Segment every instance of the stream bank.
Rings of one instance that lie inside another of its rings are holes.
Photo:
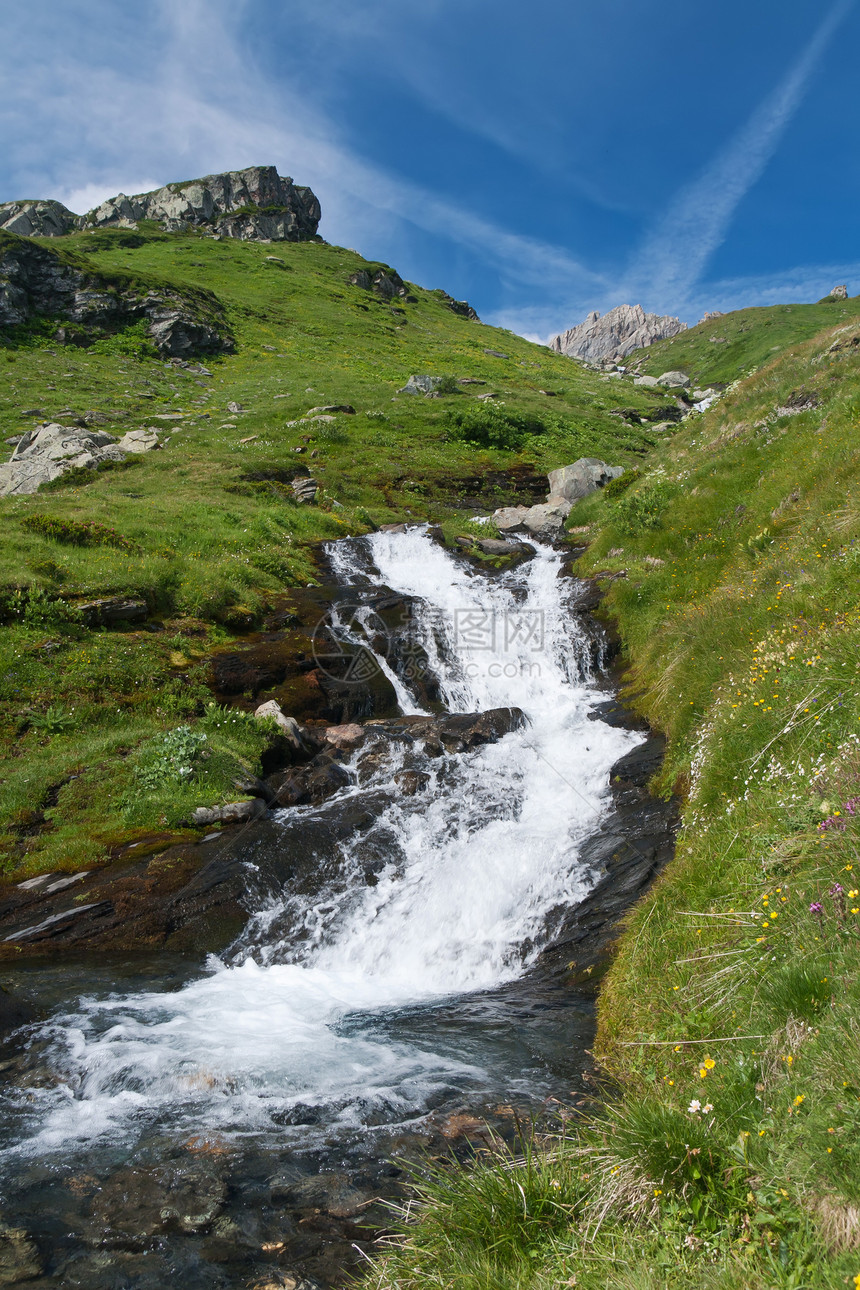
[[[155,856],[125,861],[115,885],[151,909],[158,872],[172,874],[168,905],[185,913],[184,940],[153,939],[148,954],[118,953],[4,965],[1,976],[21,1001],[50,1016],[4,1064],[10,1098],[1,1207],[9,1227],[36,1235],[45,1285],[158,1285],[178,1273],[184,1285],[244,1285],[267,1269],[336,1286],[384,1216],[377,1200],[399,1194],[403,1179],[387,1159],[481,1139],[485,1119],[511,1137],[517,1116],[540,1115],[568,1097],[588,1069],[595,987],[619,918],[669,855],[673,807],[649,798],[645,787],[661,755],[661,742],[635,726],[599,681],[603,639],[572,612],[583,588],[559,578],[561,558],[546,549],[529,565],[489,581],[415,534],[383,536],[333,552],[342,585],[349,585],[360,613],[333,623],[347,646],[360,626],[372,654],[380,592],[422,606],[380,657],[411,714],[366,718],[367,745],[337,761],[349,778],[332,796]],[[544,614],[543,671],[490,675],[500,656],[490,649],[485,670],[471,676],[442,618],[483,608],[489,598],[496,614]],[[527,717],[504,720],[468,746],[481,714],[517,709]],[[206,925],[219,958],[201,964],[199,936]],[[101,902],[86,876],[74,893],[95,909]],[[106,874],[101,899],[118,913]],[[133,923],[131,900],[116,925]],[[431,663],[415,684],[415,660]]]

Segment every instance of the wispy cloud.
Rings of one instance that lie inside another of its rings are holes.
[[[834,35],[853,7],[854,0],[837,0],[817,29],[811,41],[771,94],[760,104],[743,127],[688,188],[683,189],[642,244],[626,278],[627,293],[649,301],[651,307],[683,310],[710,257],[723,241],[738,205],[760,176],[779,145],[784,132],[801,103],[811,76]]]

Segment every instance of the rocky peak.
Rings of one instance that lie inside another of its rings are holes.
[[[76,230],[109,227],[133,227],[141,220],[157,221],[165,230],[177,233],[193,227],[220,239],[305,241],[315,238],[322,210],[312,189],[294,185],[291,178],[280,176],[273,165],[211,175],[191,181],[169,184],[153,192],[129,196],[121,193],[80,217],[55,201],[25,201],[0,204],[0,229],[28,236],[59,236]]]
[[[597,311],[591,312],[582,323],[554,337],[550,342],[550,348],[561,354],[582,359],[590,363],[618,362],[636,349],[649,346],[656,341],[674,336],[688,328],[678,318],[645,313],[640,304],[632,306],[625,304],[616,307],[601,317]]]
[[[76,229],[80,218],[62,204],[52,200],[24,200],[0,204],[0,229],[23,236],[62,236]]]

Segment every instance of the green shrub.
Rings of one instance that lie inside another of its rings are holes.
[[[54,541],[70,545],[87,546],[106,546],[129,552],[137,552],[140,548],[137,544],[111,528],[94,522],[84,522],[35,514],[25,517],[21,522],[24,527]]]
[[[456,377],[452,374],[447,374],[440,377],[435,390],[440,394],[446,395],[459,394],[463,392],[461,387]]]
[[[140,788],[150,791],[168,785],[180,783],[191,779],[202,761],[207,740],[205,732],[192,730],[188,725],[182,725],[152,740],[135,769],[135,779]]]
[[[671,497],[670,486],[662,479],[642,485],[632,492],[625,493],[615,507],[615,522],[620,531],[630,537],[658,526]]]
[[[608,499],[619,497],[642,478],[642,472],[637,468],[625,470],[623,474],[609,481],[603,488],[603,495]]]
[[[502,402],[488,402],[474,403],[451,414],[450,439],[481,447],[489,447],[512,451],[520,449],[529,436],[542,434],[547,428],[542,420],[530,414],[509,410]]]

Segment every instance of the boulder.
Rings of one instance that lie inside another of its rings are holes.
[[[49,423],[24,434],[14,449],[11,459],[0,465],[0,496],[34,494],[42,484],[52,481],[72,469],[79,468],[93,470],[103,463],[125,461],[125,455],[114,437],[104,432]]]
[[[500,531],[509,532],[524,529],[538,538],[553,538],[560,534],[573,504],[563,499],[559,499],[549,503],[541,504],[530,507],[516,507],[502,508],[493,513],[493,520]]]
[[[688,375],[680,371],[675,370],[663,373],[658,379],[658,384],[665,387],[672,388],[688,388],[691,384],[691,380]]]
[[[297,477],[292,482],[291,487],[295,500],[301,504],[310,504],[314,503],[319,487],[319,482],[309,476]]]
[[[152,427],[128,431],[118,442],[116,446],[126,453],[142,454],[161,447],[158,436],[158,430]]]
[[[356,415],[356,410],[352,405],[346,404],[329,405],[312,408],[305,415],[306,419],[321,414],[337,414]]]
[[[550,342],[550,348],[561,354],[582,359],[594,365],[605,361],[618,362],[636,349],[649,346],[658,340],[674,336],[688,328],[676,317],[647,314],[640,305],[631,306],[625,304],[616,307],[601,317],[597,311],[591,312],[582,323],[554,337]]]
[[[829,294],[830,299],[843,300],[848,299],[848,293],[847,284],[841,284],[833,287]]]
[[[398,389],[396,393],[415,394],[421,394],[425,395],[435,392],[442,383],[443,378],[424,374],[412,374],[409,378],[405,386]]]
[[[349,283],[366,291],[370,291],[386,300],[398,298],[406,298],[408,294],[408,289],[397,271],[386,265],[382,265],[375,268],[361,269],[352,274],[348,279]]]
[[[146,620],[148,613],[147,603],[141,599],[117,596],[118,597],[103,598],[77,605],[84,621],[90,627],[108,627],[123,623],[142,622]]]
[[[350,750],[358,746],[363,740],[365,736],[365,728],[357,723],[351,723],[325,728],[325,741],[339,750],[344,751]]]
[[[635,378],[634,383],[635,385],[647,388],[653,388],[658,387],[661,383],[654,377],[649,375],[646,375]]]
[[[286,716],[276,700],[270,700],[258,706],[253,715],[259,719],[269,718],[275,721],[281,732],[295,752],[305,752],[305,745],[302,728],[295,718]]]
[[[572,503],[602,487],[611,480],[623,474],[623,467],[613,467],[599,459],[581,458],[571,465],[561,467],[549,473],[548,478],[550,489],[547,500],[551,503],[562,500]]]
[[[192,814],[192,823],[200,828],[216,824],[227,824],[244,822],[264,817],[267,812],[266,804],[259,796],[249,800],[226,803],[211,808],[197,807]]]

